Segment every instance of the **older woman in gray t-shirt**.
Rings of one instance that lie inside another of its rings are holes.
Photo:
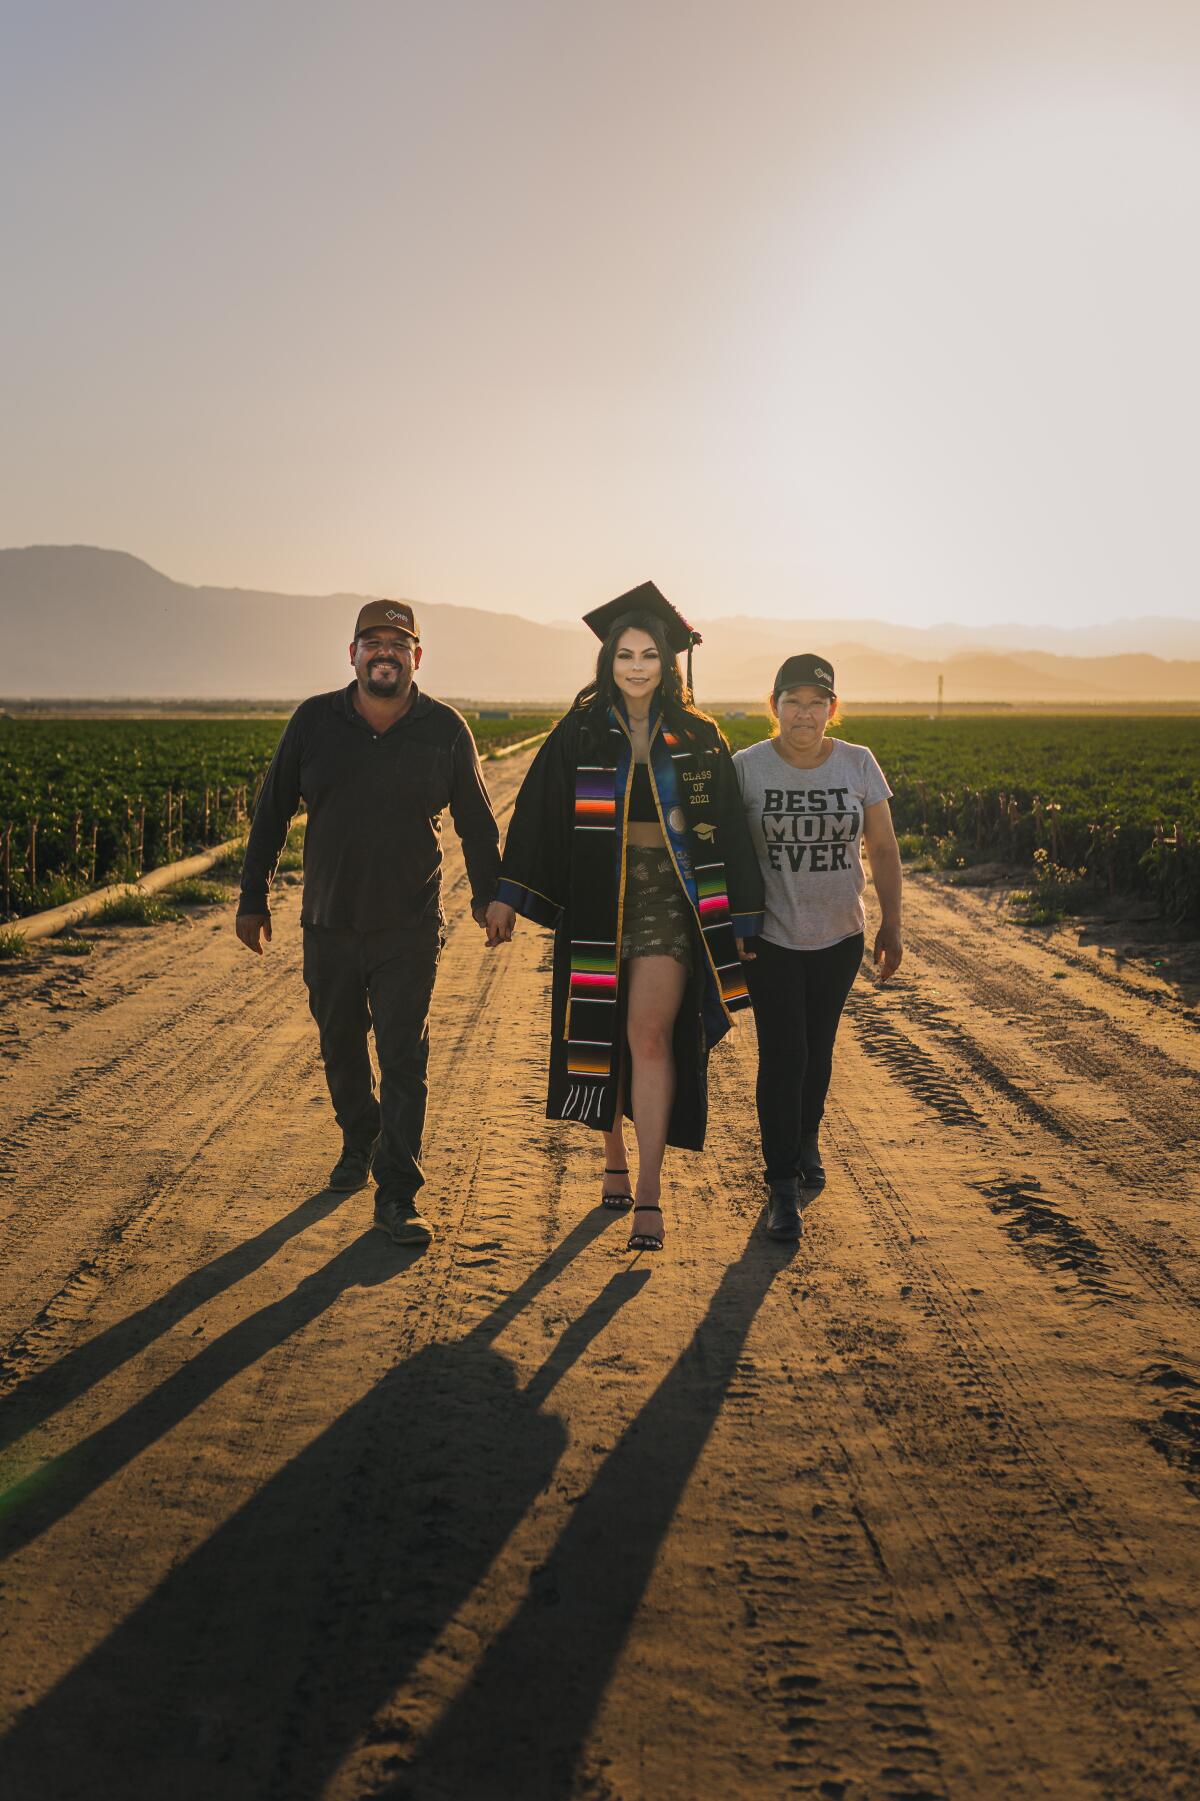
[[[823,657],[801,655],[788,658],[776,676],[770,704],[778,735],[735,754],[734,761],[748,822],[762,869],[766,895],[765,922],[754,960],[744,965],[758,1029],[759,1065],[756,1097],[770,1202],[766,1231],[780,1240],[799,1237],[801,1188],[811,1197],[825,1184],[818,1134],[831,1074],[833,1046],[842,1009],[864,954],[864,839],[883,919],[874,944],[874,960],[884,981],[901,964],[901,865],[888,802],[891,791],[870,749],[824,736],[837,705],[832,666]]]

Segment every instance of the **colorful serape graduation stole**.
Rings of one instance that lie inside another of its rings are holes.
[[[569,992],[566,1023],[568,1091],[560,1117],[588,1122],[598,1118],[605,1091],[613,1077],[616,1057],[618,969],[617,964],[621,908],[618,900],[615,938],[600,935],[605,929],[612,930],[611,885],[617,824],[616,765],[588,764],[577,767],[574,812],[575,851],[573,858],[577,873],[589,872],[586,882],[573,881],[576,898],[572,921],[579,935],[571,938]]]
[[[612,831],[615,827],[616,806],[615,797],[615,768],[592,765],[578,767],[576,774],[574,823],[577,830]]]
[[[731,920],[724,863],[696,864],[697,905],[703,938],[712,960],[724,1004],[728,1007],[745,1003],[750,998],[741,960],[737,955]]]

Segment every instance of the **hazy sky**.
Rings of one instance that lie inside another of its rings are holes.
[[[1200,6],[1099,0],[353,0],[6,0],[0,12],[0,544],[87,542],[130,550],[181,580],[315,592],[350,588],[564,617],[650,574],[691,612],[1079,623],[1141,613],[1200,615],[1197,437],[1200,397]]]

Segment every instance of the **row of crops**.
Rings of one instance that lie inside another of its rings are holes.
[[[947,869],[992,860],[1028,867],[1046,893],[1072,905],[1117,892],[1148,895],[1174,923],[1200,922],[1200,717],[1036,716],[924,718],[856,715],[837,728],[841,736],[871,746],[894,790],[893,815],[906,853],[921,853]],[[734,718],[722,722],[734,748],[759,740],[766,730],[764,719]]]
[[[837,729],[873,749],[895,790],[894,813],[906,852],[920,852],[946,868],[994,859],[1035,869],[1042,883],[1074,898],[1118,892],[1149,894],[1174,922],[1200,922],[1200,719],[1192,717],[911,717],[858,715]],[[19,917],[239,835],[281,730],[281,719],[185,720],[0,719],[0,919]],[[546,715],[471,719],[482,755],[546,728]],[[767,720],[740,716],[721,720],[734,749],[765,736]]]
[[[257,792],[284,724],[281,718],[215,719],[0,719],[0,920],[17,918],[68,901],[96,886],[135,879],[146,871],[238,836],[246,828]],[[543,728],[540,715],[471,720],[482,755],[518,741]]]

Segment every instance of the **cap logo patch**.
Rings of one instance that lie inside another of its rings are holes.
[[[392,609],[387,609],[386,614],[387,618],[394,621],[399,621],[406,620],[411,616],[407,613]]]

